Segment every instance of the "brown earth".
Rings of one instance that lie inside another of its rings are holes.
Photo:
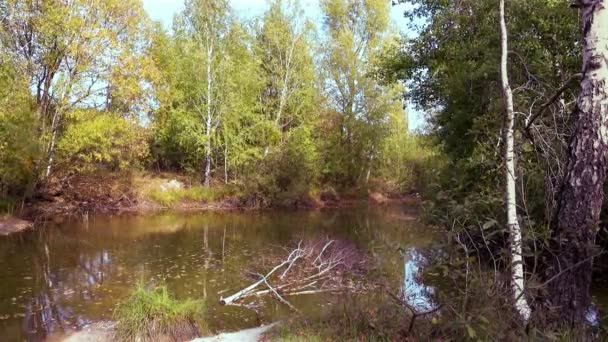
[[[26,204],[19,216],[25,219],[36,222],[62,217],[86,217],[93,214],[119,214],[128,213],[141,214],[166,210],[185,211],[233,210],[261,209],[271,207],[253,199],[234,198],[229,196],[212,202],[196,201],[183,201],[170,206],[164,206],[153,201],[145,194],[151,189],[156,189],[165,182],[175,179],[186,185],[191,183],[186,177],[174,174],[97,174],[93,175],[79,175],[55,176],[39,189],[36,196]],[[402,203],[417,209],[420,201],[418,197],[411,195],[400,196],[386,195],[376,192],[369,193],[367,198],[351,194],[339,194],[334,190],[329,188],[316,196],[307,195],[297,199],[285,201],[272,207],[299,209],[315,209],[352,207],[364,205],[382,205]]]
[[[19,219],[9,216],[0,216],[0,236],[5,236],[24,231],[32,228],[33,224],[32,222]]]

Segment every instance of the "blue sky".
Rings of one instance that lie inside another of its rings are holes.
[[[152,19],[162,22],[166,27],[170,27],[174,15],[183,8],[183,0],[143,0],[144,7]],[[263,13],[267,7],[267,0],[230,0],[231,6],[240,17],[246,19],[250,19]],[[404,4],[391,7],[391,17],[394,24],[398,29],[404,33],[409,34],[406,28],[406,22],[403,17],[403,13],[406,8]],[[307,14],[313,21],[320,22],[321,18],[321,13],[319,4],[319,0],[300,0],[301,5],[305,10]],[[415,130],[424,126],[424,120],[422,114],[412,108],[408,108],[409,121],[411,130]]]

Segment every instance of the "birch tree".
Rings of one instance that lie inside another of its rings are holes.
[[[604,194],[603,188],[606,178],[608,139],[608,43],[608,15],[607,0],[578,0],[572,5],[579,8],[582,15],[583,52],[581,88],[573,115],[573,132],[569,140],[568,160],[564,179],[557,197],[557,218],[552,225],[551,253],[548,259],[550,266],[546,281],[548,285],[548,303],[556,309],[554,321],[556,325],[581,326],[586,322],[591,303],[590,289],[592,278],[593,259],[596,254],[595,243]]]
[[[263,23],[258,36],[258,48],[266,83],[262,93],[263,109],[270,120],[274,121],[279,131],[298,125],[303,121],[303,117],[312,111],[315,92],[314,86],[315,76],[313,59],[311,55],[309,37],[312,30],[311,24],[305,19],[304,14],[297,1],[287,0],[275,0],[270,3],[270,7],[263,17]]]
[[[229,26],[229,8],[227,0],[191,0],[186,3],[186,8],[184,14],[186,22],[197,48],[201,49],[204,55],[204,82],[201,82],[201,87],[204,87],[204,94],[199,98],[192,99],[198,112],[204,119],[204,126],[206,138],[203,176],[205,187],[210,185],[212,163],[213,141],[213,134],[221,122],[216,97],[218,90],[216,83],[219,73],[219,65],[222,60],[222,43]]]
[[[510,250],[511,258],[510,262],[511,282],[512,292],[516,309],[524,321],[528,321],[530,314],[530,308],[524,294],[524,274],[522,252],[522,235],[521,228],[518,221],[517,210],[516,178],[514,144],[514,111],[513,96],[508,77],[508,35],[505,17],[505,7],[504,0],[500,0],[499,4],[501,52],[500,68],[501,80],[505,111],[504,144],[505,146],[504,151],[506,186],[506,200],[507,222],[509,233]]]
[[[325,93],[329,101],[329,106],[337,115],[332,126],[332,135],[328,141],[331,149],[327,169],[337,178],[351,185],[359,181],[365,181],[380,149],[382,140],[388,133],[389,114],[397,98],[392,97],[395,84],[384,85],[373,74],[375,62],[387,38],[389,19],[389,4],[381,0],[368,1],[356,0],[325,0],[320,2],[325,14],[325,23],[329,38],[326,47],[327,54],[324,61],[325,84]]]
[[[0,23],[6,33],[3,37],[2,47],[16,62],[21,71],[28,79],[35,96],[42,137],[46,145],[46,160],[40,162],[45,177],[49,177],[53,165],[56,143],[62,128],[63,119],[66,113],[76,107],[91,106],[99,106],[97,102],[107,91],[114,65],[119,64],[124,50],[129,49],[136,34],[146,22],[141,3],[136,0],[80,1],[44,1],[8,0],[4,6],[0,6]]]

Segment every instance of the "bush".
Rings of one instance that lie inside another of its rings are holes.
[[[189,299],[182,302],[171,297],[165,285],[149,289],[140,283],[136,287],[128,299],[117,307],[114,314],[117,322],[115,334],[115,339],[123,341],[154,341],[167,338],[180,341],[194,338],[200,335],[202,326],[205,307],[203,302]]]
[[[301,126],[289,132],[285,141],[272,149],[266,158],[259,163],[252,164],[244,182],[245,194],[250,202],[254,201],[258,205],[263,206],[271,204],[283,204],[304,198],[316,184],[319,177],[319,155],[310,128],[306,126]]]
[[[181,109],[173,109],[161,116],[156,123],[154,131],[154,142],[153,155],[154,159],[160,162],[165,168],[189,170],[197,170],[203,162],[207,139],[207,135],[200,133],[205,131],[203,123],[197,113]]]
[[[112,171],[128,169],[139,165],[148,155],[148,144],[144,128],[131,120],[117,114],[92,110],[79,110],[71,113],[67,116],[67,128],[57,144],[58,161],[64,165],[81,172],[89,172],[102,168],[108,169]]]

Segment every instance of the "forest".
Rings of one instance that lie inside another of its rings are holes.
[[[377,307],[367,308],[360,297],[340,300],[344,310],[319,319],[290,319],[267,337],[273,340],[603,340],[608,332],[608,271],[606,260],[608,204],[603,201],[608,160],[608,12],[606,0],[318,0],[319,18],[306,13],[307,2],[295,0],[268,0],[264,12],[247,19],[237,14],[230,0],[186,0],[169,26],[152,19],[141,0],[0,0],[0,227],[20,224],[37,226],[67,215],[89,224],[89,216],[134,213],[146,215],[168,210],[267,209],[359,210],[356,203],[397,206],[433,234],[433,247],[407,252],[398,238],[381,236],[389,250],[405,255],[406,260],[417,258],[426,262],[416,279],[439,283],[432,292],[433,307],[415,306],[382,285],[359,286],[357,275],[365,270],[367,278],[384,269],[390,257],[364,256],[359,245],[328,237],[295,239],[288,255],[272,272],[248,272],[257,282],[223,301],[223,305],[251,295],[255,286],[268,286],[255,295],[269,294],[296,313],[304,315],[284,297],[309,292],[372,292],[382,298]],[[126,303],[117,309],[118,331],[117,340],[152,340],[169,335],[175,340],[198,337],[203,328],[177,333],[172,326],[159,332],[129,330],[153,322],[194,322],[196,302],[174,303],[164,285],[152,291],[140,283]],[[154,296],[160,296],[173,316],[134,318]],[[411,130],[407,107],[424,114],[425,127]],[[329,288],[310,289],[307,280],[323,278],[330,273]],[[401,28],[390,18],[393,7],[404,8]],[[3,293],[0,289],[0,335],[3,330]],[[0,239],[0,251],[20,249]],[[221,245],[221,263],[224,268],[226,226]],[[377,230],[393,228],[381,218]],[[206,223],[204,249],[210,250]],[[297,260],[301,264],[283,281]],[[279,278],[274,270],[287,266]]]
[[[348,5],[339,0],[321,3],[324,14],[322,33],[306,16],[298,2],[274,1],[264,15],[248,23],[238,19],[231,11],[228,1],[188,1],[182,13],[176,16],[170,30],[148,18],[139,1],[70,2],[68,7],[61,2],[8,1],[3,7],[2,91],[2,137],[0,193],[17,200],[34,196],[49,178],[77,174],[150,170],[177,172],[206,187],[216,188],[225,183],[244,189],[242,196],[258,197],[264,203],[276,202],[281,196],[297,198],[326,183],[339,188],[364,187],[372,180],[381,180],[398,192],[410,186],[412,169],[402,159],[416,157],[410,151],[416,139],[408,134],[401,83],[384,75],[382,66],[400,42],[397,32],[390,29],[388,4],[382,1]]]

